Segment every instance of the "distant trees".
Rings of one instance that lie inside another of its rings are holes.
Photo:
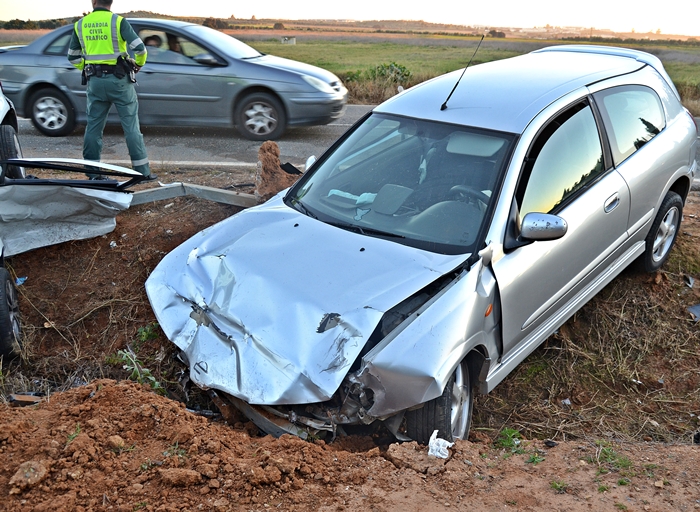
[[[0,21],[0,28],[10,30],[25,30],[48,29],[53,29],[61,26],[67,24],[67,20],[63,19],[46,20],[36,21],[28,20],[26,21],[18,19],[14,19],[3,23]]]
[[[225,29],[229,28],[228,23],[221,19],[211,17],[206,19],[203,23],[203,25],[211,28],[218,29]]]

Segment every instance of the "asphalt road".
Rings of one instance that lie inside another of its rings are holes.
[[[238,168],[253,167],[257,164],[257,153],[260,143],[243,139],[233,128],[151,127],[141,127],[153,169],[165,166],[183,168],[220,167],[234,167]],[[344,116],[329,125],[289,129],[278,143],[281,151],[280,161],[302,166],[310,155],[319,156],[342,134],[374,106],[348,105]],[[82,158],[83,126],[79,127],[69,136],[56,138],[46,137],[36,130],[28,119],[21,119],[19,129],[24,157]],[[108,126],[105,131],[104,146],[102,158],[105,162],[131,167],[121,128],[117,126]],[[693,189],[700,190],[700,179],[695,179]],[[700,167],[700,151],[697,161]],[[695,119],[700,127],[700,118]]]
[[[165,165],[182,168],[195,167],[240,167],[255,166],[258,160],[257,153],[261,143],[245,140],[232,128],[170,127],[142,127],[151,166],[156,169]],[[279,142],[282,162],[290,162],[295,165],[303,165],[310,155],[319,156],[356,121],[374,107],[361,105],[348,105],[344,116],[328,125],[323,126],[290,128]],[[84,127],[80,126],[70,135],[65,137],[46,137],[36,130],[28,119],[20,119],[19,136],[24,156],[44,158],[81,158]],[[105,131],[102,159],[106,162],[131,167],[122,131],[119,126],[108,126]]]

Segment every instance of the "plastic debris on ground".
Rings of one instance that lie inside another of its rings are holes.
[[[437,437],[438,430],[434,430],[429,440],[428,449],[429,447],[428,455],[433,456],[438,458],[447,459],[449,456],[448,448],[452,447],[455,444],[444,439]]]
[[[21,286],[22,285],[26,282],[27,278],[28,277],[17,277],[15,281],[15,285],[17,286]]]
[[[692,306],[687,308],[687,309],[693,316],[693,320],[697,323],[700,319],[700,304],[699,304]]]

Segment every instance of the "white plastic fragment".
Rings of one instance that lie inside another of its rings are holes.
[[[434,430],[429,440],[429,448],[428,455],[440,458],[445,459],[449,457],[449,453],[447,449],[453,446],[455,444],[444,439],[437,437],[438,430]]]

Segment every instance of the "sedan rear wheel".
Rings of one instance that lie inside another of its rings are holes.
[[[19,311],[19,302],[16,290],[14,284],[8,271],[4,267],[0,267],[0,354],[4,359],[18,356],[20,353],[20,343],[21,329]]]
[[[275,97],[266,93],[254,93],[246,96],[240,101],[236,109],[235,118],[237,129],[242,136],[248,139],[257,141],[272,140],[279,138],[286,129],[286,116],[282,105]]]
[[[473,398],[468,366],[463,361],[455,370],[444,389],[442,395],[426,403],[419,409],[407,411],[405,416],[406,420],[406,432],[408,436],[422,444],[427,444],[434,430],[438,430],[438,437],[451,442],[457,439],[467,439],[472,416]]]
[[[22,152],[17,134],[13,126],[9,125],[2,125],[0,128],[0,160],[5,160],[17,158],[22,158]],[[6,177],[14,179],[20,179],[25,177],[25,171],[24,167],[13,165],[8,165],[7,168]]]
[[[29,110],[32,122],[37,129],[44,134],[50,136],[63,136],[72,132],[75,126],[75,116],[72,105],[66,96],[61,92],[56,89],[41,89],[33,94],[29,101]]]
[[[645,242],[646,246],[645,251],[640,258],[638,265],[644,270],[648,272],[655,272],[665,263],[669,256],[678,233],[682,216],[683,206],[683,202],[681,198],[677,193],[669,191],[666,195],[659,209]]]

